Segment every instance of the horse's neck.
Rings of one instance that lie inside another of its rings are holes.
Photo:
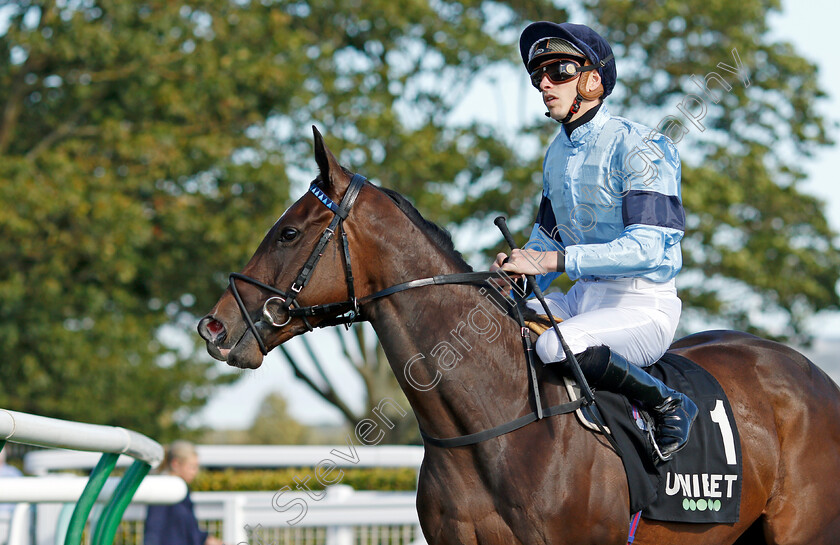
[[[424,431],[439,438],[477,432],[511,420],[525,413],[530,407],[528,375],[518,327],[489,296],[489,289],[466,285],[445,285],[420,288],[399,293],[377,302],[371,320],[398,381],[412,406]],[[394,284],[416,278],[464,271],[451,259],[440,256],[431,259],[402,255],[407,262],[405,267],[394,267],[403,271],[383,282]],[[438,263],[434,268],[424,267],[420,263]],[[409,279],[404,271],[413,271]]]

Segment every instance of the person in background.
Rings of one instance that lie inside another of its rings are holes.
[[[199,529],[188,487],[187,495],[181,502],[171,505],[152,505],[148,507],[144,530],[144,545],[224,545],[219,539]],[[195,448],[190,442],[179,440],[172,443],[167,450],[164,462],[164,473],[182,478],[189,485],[195,478],[199,470],[199,462]]]

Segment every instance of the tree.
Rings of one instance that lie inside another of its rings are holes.
[[[818,105],[825,94],[819,85],[817,67],[797,53],[791,44],[777,41],[769,34],[767,18],[780,7],[779,3],[754,0],[726,4],[674,0],[634,2],[608,0],[583,2],[596,27],[614,44],[617,58],[629,60],[634,70],[620,70],[620,106],[663,130],[669,130],[683,156],[683,199],[688,215],[688,229],[683,243],[684,269],[680,295],[688,312],[752,333],[807,343],[804,320],[818,311],[839,308],[840,249],[825,217],[824,203],[799,190],[805,176],[802,165],[817,147],[831,143]]]
[[[643,10],[638,3],[614,0],[582,4],[590,23],[612,41],[619,63],[619,83],[610,108],[670,133],[683,155],[683,198],[688,214],[689,228],[683,245],[685,262],[681,292],[687,316],[702,325],[710,320],[761,335],[802,342],[808,340],[803,320],[814,312],[838,308],[837,282],[840,275],[840,253],[826,221],[822,202],[796,189],[804,174],[797,165],[817,147],[829,143],[824,121],[816,107],[823,94],[818,85],[816,68],[797,54],[790,45],[773,42],[767,32],[766,17],[778,5],[754,1],[718,7],[698,2],[646,2]],[[413,166],[424,162],[402,149],[399,154],[387,153],[367,169],[381,173],[382,179],[413,196],[421,211],[439,221],[458,224],[476,216],[487,218],[503,212],[526,224],[534,212],[526,192],[538,193],[538,185],[516,184],[510,193],[497,184],[473,199],[466,197],[462,203],[447,202],[439,189],[424,187],[424,180],[435,180],[433,172],[447,171],[439,166],[419,171]],[[297,375],[343,412],[350,422],[360,417],[347,407],[322,367],[317,378],[304,376],[299,361],[284,353]],[[458,187],[462,193],[474,194],[480,172],[456,170],[451,184],[434,182],[438,188]],[[564,13],[549,6],[527,5],[531,10],[519,12],[526,19],[565,20]],[[505,179],[526,180],[534,165],[525,161],[518,165],[504,164]],[[711,80],[708,92],[700,91],[691,76],[704,78],[714,70],[726,77],[730,91]],[[522,128],[521,136],[539,135],[544,145],[557,127],[543,122]],[[482,133],[475,127],[450,129],[461,138]],[[356,361],[361,374],[376,372],[375,362]],[[384,390],[366,382],[369,405]],[[735,75],[719,67],[721,62],[735,69],[740,61],[748,72]],[[759,310],[785,326],[769,327]],[[362,148],[377,149],[369,133]],[[488,257],[503,247],[497,244],[485,250]],[[521,241],[527,237],[529,225],[518,234]],[[424,151],[438,161],[446,155]],[[690,95],[698,96],[706,102],[691,101]],[[484,176],[492,174],[492,168],[482,168]],[[740,76],[749,78],[748,88]]]
[[[311,434],[308,428],[291,417],[288,413],[286,399],[280,394],[274,393],[266,396],[257,413],[248,432],[248,442],[255,444],[304,444],[308,442]]]
[[[180,332],[191,335],[196,319],[218,296],[229,270],[241,268],[263,232],[288,204],[289,173],[312,172],[308,124],[316,122],[324,128],[345,162],[374,179],[407,192],[438,221],[459,222],[490,202],[533,207],[531,183],[539,158],[521,159],[486,126],[453,127],[447,120],[469,80],[483,67],[507,60],[511,51],[494,36],[515,31],[522,15],[500,3],[501,12],[481,2],[446,3],[337,0],[318,3],[212,0],[185,3],[102,0],[64,2],[24,0],[0,4],[10,19],[0,41],[0,199],[7,205],[0,219],[0,347],[8,359],[0,371],[0,405],[42,414],[131,427],[166,440],[180,433],[179,427],[204,403],[214,386],[236,378],[208,362]],[[446,186],[455,180],[459,188],[478,187],[490,173],[511,172],[508,189],[492,189],[453,203],[446,198]]]
[[[292,85],[270,55],[258,55],[276,35],[294,34],[283,17],[260,8],[219,2],[211,25],[208,12],[168,2],[145,3],[104,2],[3,2],[10,26],[0,40],[0,170],[3,213],[0,217],[0,346],[7,359],[0,372],[0,405],[18,410],[130,427],[166,440],[176,435],[185,419],[204,404],[213,386],[234,379],[192,352],[193,340],[180,347],[164,329],[167,324],[191,330],[195,300],[206,303],[219,287],[219,272],[242,260],[259,235],[251,224],[268,224],[287,195],[288,183],[281,155],[264,141],[260,131],[270,113],[287,108]]]
[[[333,328],[334,338],[341,349],[343,356],[362,380],[364,387],[363,407],[360,411],[354,410],[330,365],[315,352],[306,336],[300,339],[310,364],[316,368],[317,376],[311,376],[305,372],[303,362],[282,345],[278,347],[287,363],[291,366],[296,377],[301,380],[325,401],[337,408],[347,422],[354,428],[362,420],[374,416],[374,411],[384,399],[389,410],[384,412],[388,421],[382,423],[381,429],[388,434],[382,438],[388,443],[403,443],[421,444],[418,424],[414,415],[409,409],[408,401],[399,386],[382,347],[375,338],[371,339],[371,328],[357,322],[348,330]],[[390,402],[396,403],[406,414],[401,414]]]
[[[505,213],[520,227],[533,219],[539,198],[541,152],[522,153],[521,139],[546,143],[558,127],[543,120],[504,135],[482,120],[457,123],[455,113],[472,81],[505,66],[521,70],[515,41],[527,20],[567,20],[566,12],[547,0],[525,2],[338,0],[320,2],[205,0],[186,3],[95,0],[68,3],[21,1],[0,3],[10,16],[8,29],[0,38],[0,198],[5,205],[0,220],[0,347],[8,359],[0,371],[0,406],[130,427],[169,439],[217,385],[233,379],[193,349],[193,326],[225,287],[228,270],[240,270],[264,232],[289,203],[290,186],[314,178],[309,125],[318,124],[344,164],[377,182],[407,194],[427,218],[454,228]],[[837,308],[838,250],[819,202],[798,192],[796,158],[829,141],[815,105],[822,95],[813,65],[767,35],[766,16],[777,4],[751,0],[723,5],[698,2],[606,0],[581,4],[592,24],[612,40],[619,62],[619,88],[610,100],[614,111],[655,126],[672,113],[689,132],[678,145],[683,155],[684,200],[689,215],[682,294],[687,310],[750,331],[767,333],[745,302],[777,309],[791,338],[803,338],[802,317],[819,310]],[[696,90],[690,75],[705,76],[722,62],[734,66],[733,48],[749,71],[749,88],[728,72],[732,90],[712,89],[701,132],[675,107]],[[368,389],[368,406],[393,392],[386,368],[369,343],[346,338],[367,350],[348,349]],[[302,379],[327,399],[337,388],[315,375]]]

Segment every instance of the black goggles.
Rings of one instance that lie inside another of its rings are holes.
[[[560,60],[543,65],[530,73],[531,82],[535,88],[540,89],[540,85],[543,75],[547,75],[552,83],[559,84],[570,80],[582,73],[604,67],[609,61],[613,59],[613,55],[611,54],[604,59],[596,64],[582,67],[577,62],[569,60]]]
[[[543,75],[547,75],[551,82],[557,84],[565,82],[574,78],[582,72],[580,65],[576,62],[567,60],[554,62],[544,65],[531,72],[530,76],[532,85],[539,90]]]

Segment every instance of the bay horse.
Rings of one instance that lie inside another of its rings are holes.
[[[197,328],[212,356],[238,368],[259,368],[267,351],[315,326],[356,319],[370,321],[424,434],[447,438],[480,432],[532,412],[533,398],[519,330],[510,319],[492,318],[487,290],[475,285],[418,283],[410,289],[392,287],[414,280],[471,271],[443,230],[426,220],[398,193],[377,187],[343,169],[315,129],[315,156],[320,172],[309,190],[277,220],[241,273],[232,274],[231,285]],[[634,544],[830,545],[840,543],[840,392],[829,377],[798,352],[775,342],[735,331],[710,331],[685,337],[672,345],[671,350],[700,364],[720,382],[730,400],[740,433],[743,475],[740,518],[736,524],[683,524],[640,520]],[[424,535],[429,544],[534,545],[626,544],[630,517],[627,482],[621,460],[605,441],[566,416],[554,416],[469,446],[445,449],[427,442],[417,488],[417,510]],[[564,401],[556,371],[539,369],[544,406]]]

